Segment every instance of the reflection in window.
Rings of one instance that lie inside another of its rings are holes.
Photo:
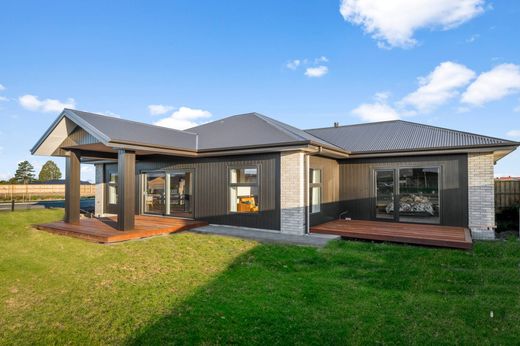
[[[118,174],[116,173],[110,173],[110,177],[108,185],[108,203],[111,204],[117,204],[118,202],[118,194],[117,190],[118,184]]]
[[[408,168],[399,170],[399,190],[400,194],[399,205],[399,216],[400,221],[426,223],[440,223],[439,211],[440,209],[439,186],[439,167],[431,168]]]
[[[309,196],[311,203],[311,213],[319,213],[321,210],[321,187],[322,189],[321,182],[322,184],[321,170],[317,169],[310,169],[309,180],[309,187],[310,191],[309,192],[310,196]]]
[[[258,172],[257,168],[231,168],[229,171],[229,180],[230,212],[243,213],[255,213],[259,211],[258,200]]]

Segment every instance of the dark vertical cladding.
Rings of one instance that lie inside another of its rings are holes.
[[[337,160],[311,155],[309,165],[311,169],[318,169],[322,171],[321,182],[321,205],[320,212],[310,214],[310,226],[312,226],[333,220],[338,219],[340,213],[345,209],[340,197],[340,178],[339,165]]]
[[[64,221],[73,224],[79,224],[80,216],[80,154],[72,150],[66,158],[66,173],[65,196],[65,216]]]
[[[340,161],[340,198],[346,201],[345,205],[350,217],[356,219],[371,220],[375,219],[375,203],[374,170],[384,168],[405,168],[427,166],[436,166],[441,168],[441,179],[440,183],[441,195],[441,225],[468,227],[468,195],[467,154],[453,154],[449,155],[415,156],[384,158],[350,159]]]
[[[155,156],[147,158],[140,157],[137,163],[136,170],[138,174],[149,171],[174,170],[190,169],[194,174],[193,191],[193,217],[210,223],[279,230],[280,226],[280,183],[279,179],[280,165],[280,156],[277,152],[271,154],[265,154],[194,159],[190,158]],[[259,187],[259,197],[260,211],[256,213],[229,213],[229,190],[228,179],[229,169],[235,167],[249,167],[251,166],[258,167]],[[138,187],[136,192],[138,201],[142,201],[142,187]],[[138,183],[143,180],[138,179]]]
[[[118,229],[123,231],[127,230],[131,230],[134,228],[135,220],[135,204],[136,184],[135,175],[136,177],[135,152],[128,151],[120,149],[118,153],[118,176],[119,180],[118,191],[119,196],[118,211]]]

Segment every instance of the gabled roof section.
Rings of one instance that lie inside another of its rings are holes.
[[[353,154],[368,153],[413,151],[442,149],[493,147],[518,146],[520,143],[502,139],[422,124],[399,120],[382,122],[305,130],[306,132],[338,146],[346,150],[350,150]]]
[[[221,150],[234,148],[287,145],[298,144],[311,144],[342,152],[346,152],[345,150],[302,130],[257,113],[248,113],[228,117],[192,128],[188,129],[188,131],[199,134],[198,151]]]
[[[92,113],[69,109],[64,109],[60,115],[54,122],[31,150],[31,154],[51,155],[61,143],[79,127],[86,131],[104,145],[111,147],[126,145],[160,148],[172,148],[196,152],[197,135],[193,133],[132,121]]]
[[[75,110],[66,109],[65,112],[68,116],[71,112],[75,115],[95,131],[96,131],[110,143],[124,143],[150,146],[155,147],[175,148],[196,151],[196,135],[192,133],[128,120]]]

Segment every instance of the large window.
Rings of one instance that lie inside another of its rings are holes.
[[[258,186],[258,169],[255,167],[250,167],[246,168],[229,168],[229,194],[230,198],[229,211],[235,213],[256,213],[259,211]]]
[[[426,167],[424,168],[401,168],[399,171],[399,191],[400,195],[399,206],[399,217],[400,221],[410,222],[431,223],[440,223],[439,211],[440,209],[439,186],[439,167]]]
[[[407,168],[383,169],[375,171],[376,193],[376,218],[391,219],[398,221],[418,223],[425,223],[440,224],[440,167],[418,167],[416,168]]]
[[[322,181],[322,174],[321,170],[317,169],[310,169],[309,174],[309,187],[310,191],[309,192],[310,196],[309,197],[311,204],[310,213],[319,213],[321,210],[321,203]]]

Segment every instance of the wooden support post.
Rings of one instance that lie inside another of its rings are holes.
[[[119,196],[118,207],[118,229],[122,231],[131,230],[135,228],[135,152],[120,149],[118,152],[118,192]]]
[[[76,151],[70,151],[68,156],[66,158],[66,171],[65,194],[65,217],[64,222],[72,224],[79,224],[80,218],[80,153]]]

